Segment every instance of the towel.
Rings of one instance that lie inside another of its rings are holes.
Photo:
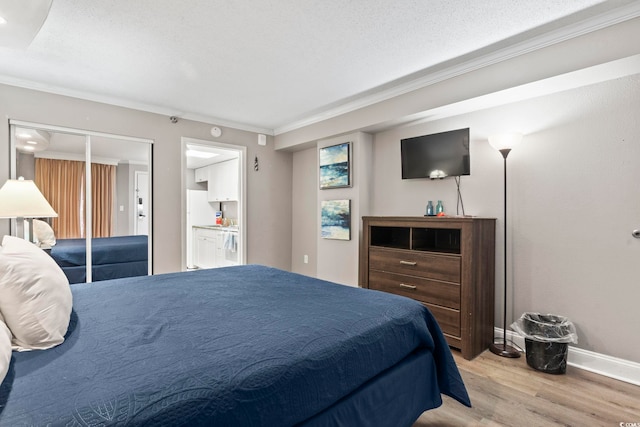
[[[233,232],[225,232],[224,235],[224,241],[223,248],[230,251],[234,253],[237,251],[237,233]]]

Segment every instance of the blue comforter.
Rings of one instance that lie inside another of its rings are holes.
[[[148,253],[148,236],[144,235],[135,235],[130,236],[118,236],[92,239],[92,265],[98,265],[140,261],[147,261]],[[58,239],[56,244],[51,249],[51,255],[61,267],[70,266],[82,266],[86,265],[86,246],[85,239]]]
[[[73,286],[74,310],[66,341],[54,349],[13,354],[8,376],[0,387],[0,426],[33,425],[142,425],[289,426],[305,422],[315,415],[328,410],[407,359],[426,351],[430,354],[426,365],[435,369],[428,377],[438,402],[442,391],[469,406],[469,399],[442,333],[428,310],[412,300],[374,291],[339,285],[262,266],[239,266],[219,269],[112,280],[97,286],[82,284]]]
[[[92,282],[126,277],[143,276],[148,275],[148,236],[142,235],[133,235],[129,236],[118,236],[92,239]],[[59,239],[56,245],[51,248],[50,255],[62,269],[71,284],[82,283],[86,282],[86,244],[85,239]]]

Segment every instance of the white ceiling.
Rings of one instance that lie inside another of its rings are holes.
[[[549,31],[589,19],[638,2],[629,0],[286,0],[192,0],[188,1],[160,0],[20,0],[21,15],[16,0],[0,0],[0,15],[9,21],[0,27],[0,82],[74,96],[217,124],[276,134],[312,117],[325,115],[344,104],[406,82],[417,76],[423,76],[444,63],[483,54]],[[50,4],[49,14],[30,44],[8,43],[8,33],[16,30],[12,25],[28,9]]]

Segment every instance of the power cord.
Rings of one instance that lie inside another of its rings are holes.
[[[457,198],[456,211],[456,215],[460,215],[459,210],[461,206],[462,209],[462,215],[464,216],[465,214],[463,201],[460,188],[461,181],[461,177],[459,176],[455,176],[454,178],[456,183],[457,189]]]

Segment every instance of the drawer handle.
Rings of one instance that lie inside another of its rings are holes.
[[[417,262],[414,262],[401,260],[400,263],[400,264],[405,265],[413,266],[417,265]]]
[[[411,289],[413,290],[417,289],[417,286],[415,285],[410,285],[402,283],[400,283],[399,286],[405,288]]]

